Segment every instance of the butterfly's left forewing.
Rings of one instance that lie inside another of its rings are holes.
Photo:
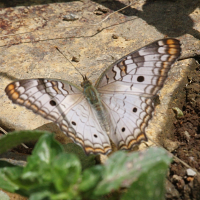
[[[26,80],[21,80],[11,83],[6,87],[5,91],[9,98],[14,103],[24,106],[28,109],[32,110],[35,113],[40,115],[45,118],[56,122],[64,110],[68,110],[80,101],[83,97],[82,93],[80,89],[67,82],[65,83],[58,81],[50,79],[28,79]]]
[[[131,53],[112,64],[99,78],[95,86],[100,94],[102,103],[107,109],[115,129],[110,134],[110,138],[114,141],[117,146],[122,149],[129,149],[143,141],[147,140],[145,133],[145,129],[147,126],[149,120],[151,119],[154,108],[153,102],[153,98],[163,85],[165,80],[172,65],[178,58],[181,52],[180,42],[175,39],[165,39],[156,41],[136,51]]]

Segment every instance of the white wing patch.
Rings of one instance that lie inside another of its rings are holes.
[[[153,110],[153,104],[152,100],[143,97],[124,94],[116,93],[114,94],[102,94],[101,97],[103,103],[107,109],[111,116],[112,124],[114,124],[115,129],[110,135],[111,140],[121,149],[130,149],[134,146],[139,144],[143,140],[147,140],[145,132],[146,125],[152,116]]]
[[[59,125],[61,129],[69,135],[83,147],[86,153],[99,153],[106,154],[110,152],[111,148],[109,138],[105,131],[102,129],[93,109],[87,101],[88,100],[84,99],[80,102],[69,111],[69,112],[65,113],[65,117],[62,122],[62,120],[60,120]],[[71,136],[71,132],[68,129],[68,127],[72,128],[74,131]],[[64,123],[67,119],[69,123],[67,128]]]

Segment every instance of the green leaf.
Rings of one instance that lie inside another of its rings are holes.
[[[164,200],[165,190],[165,180],[167,172],[168,167],[165,163],[161,162],[158,162],[157,164],[144,173],[143,172],[137,180],[138,181],[133,182],[133,183],[126,193],[122,196],[121,200],[139,200],[143,199],[154,200]]]
[[[8,134],[1,137],[0,140],[0,154],[1,154],[18,145],[24,142],[26,142],[36,140],[42,135],[49,132],[42,131],[38,131],[34,130],[36,131],[17,131],[9,133]]]
[[[133,199],[137,200],[142,199],[158,200],[163,199],[164,191],[164,182],[167,168],[171,160],[171,159],[164,149],[160,148],[150,148],[146,151],[141,152],[127,153],[123,151],[118,151],[112,155],[104,166],[99,165],[90,167],[89,166],[94,164],[94,157],[90,157],[88,164],[84,165],[88,168],[82,171],[80,162],[76,155],[64,152],[64,148],[55,140],[53,134],[46,134],[41,136],[32,153],[28,160],[27,164],[24,168],[1,161],[0,164],[0,187],[11,192],[16,192],[30,198],[30,200],[41,200],[45,199],[58,200],[70,200],[74,199],[78,200],[85,199],[104,199],[103,195],[112,193],[116,195],[110,197],[116,199],[115,197],[125,200]],[[119,196],[116,191],[121,187],[125,187],[129,188],[127,193]],[[80,148],[79,156],[82,160],[83,166],[88,157],[84,153]],[[74,149],[71,144],[71,153]]]
[[[10,192],[14,192],[19,189],[19,186],[16,180],[18,180],[19,177],[22,172],[23,168],[19,166],[16,166],[4,161],[0,161],[0,188],[4,189],[5,190]],[[13,176],[13,180],[12,180],[8,177]]]
[[[83,172],[82,179],[81,183],[80,184],[79,189],[82,191],[86,191],[91,189],[92,188],[96,187],[96,186],[102,178],[102,174],[104,169],[103,166],[99,165],[95,166],[91,168],[87,169]]]
[[[76,155],[79,159],[81,163],[82,169],[83,170],[90,167],[95,165],[96,162],[95,159],[96,156],[94,155],[86,155],[82,148],[78,145],[74,143],[70,143],[63,145],[65,152],[70,153],[72,153]]]
[[[28,157],[28,162],[25,168],[24,167],[24,172],[34,171],[38,172],[38,168],[42,167],[41,166],[45,168],[45,167],[49,165],[52,161],[58,154],[63,152],[64,150],[62,146],[59,142],[54,139],[54,134],[46,134],[42,136],[41,136],[34,149],[32,152],[32,155]]]
[[[54,199],[70,199],[77,198],[79,194],[77,188],[77,183],[80,178],[81,166],[80,162],[76,156],[71,154],[65,153],[63,147],[59,142],[55,140],[53,134],[46,134],[41,137],[35,147],[31,155],[28,159],[27,165],[24,169],[23,173],[21,177],[24,182],[25,180],[28,185],[26,189],[31,197],[31,199],[41,199],[45,198]]]
[[[96,165],[98,166],[94,166],[83,171],[82,180],[79,186],[79,189],[82,193],[82,198],[85,199],[95,199],[95,195],[93,194],[95,190],[95,189],[98,184],[102,179],[102,174],[104,170],[104,167],[101,165]]]
[[[45,199],[49,200],[51,195],[51,192],[46,190],[44,190],[40,192],[35,192],[30,195],[29,200],[41,200]]]
[[[62,192],[68,190],[66,189],[70,189],[71,185],[72,185],[76,184],[81,174],[81,166],[80,162],[76,156],[72,154],[62,153],[60,154],[53,160],[52,167],[54,169],[53,174],[54,183],[57,190],[58,191]]]
[[[81,166],[80,162],[76,156],[71,154],[65,153],[63,148],[54,138],[54,134],[46,134],[41,136],[33,151],[31,156],[28,159],[26,167],[22,168],[22,167],[15,166],[5,162],[0,161],[0,187],[7,190],[11,192],[16,192],[22,195],[31,197],[29,199],[35,199],[40,200],[45,199],[53,199],[57,200],[62,199],[79,199],[78,184],[81,174]]]
[[[158,163],[162,163],[164,164],[167,170],[167,167],[171,161],[171,158],[164,149],[160,148],[150,148],[145,151],[141,152],[136,152],[127,154],[123,151],[119,151],[110,156],[110,157],[108,161],[105,166],[105,170],[103,175],[103,179],[95,189],[94,194],[97,195],[102,195],[107,194],[112,191],[116,190],[120,187],[128,187],[135,181],[143,174],[154,168]]]

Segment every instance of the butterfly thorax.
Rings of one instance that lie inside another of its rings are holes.
[[[106,108],[103,105],[101,101],[100,96],[97,90],[87,78],[81,83],[82,88],[83,86],[83,91],[84,95],[89,103],[94,108],[96,116],[98,119],[103,130],[104,130],[108,133],[110,133],[110,128],[109,124],[110,120],[109,120]]]
[[[89,80],[85,79],[87,80],[85,80],[81,83],[81,87],[82,86],[84,91],[83,92],[86,98],[91,105],[94,105],[99,103],[99,97],[98,93],[96,89]]]

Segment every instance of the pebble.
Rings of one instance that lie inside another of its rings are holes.
[[[71,13],[68,15],[63,16],[63,20],[66,21],[74,21],[80,18],[79,17],[79,16]]]
[[[188,176],[195,176],[196,174],[197,173],[193,170],[189,168],[189,169],[186,170]]]

